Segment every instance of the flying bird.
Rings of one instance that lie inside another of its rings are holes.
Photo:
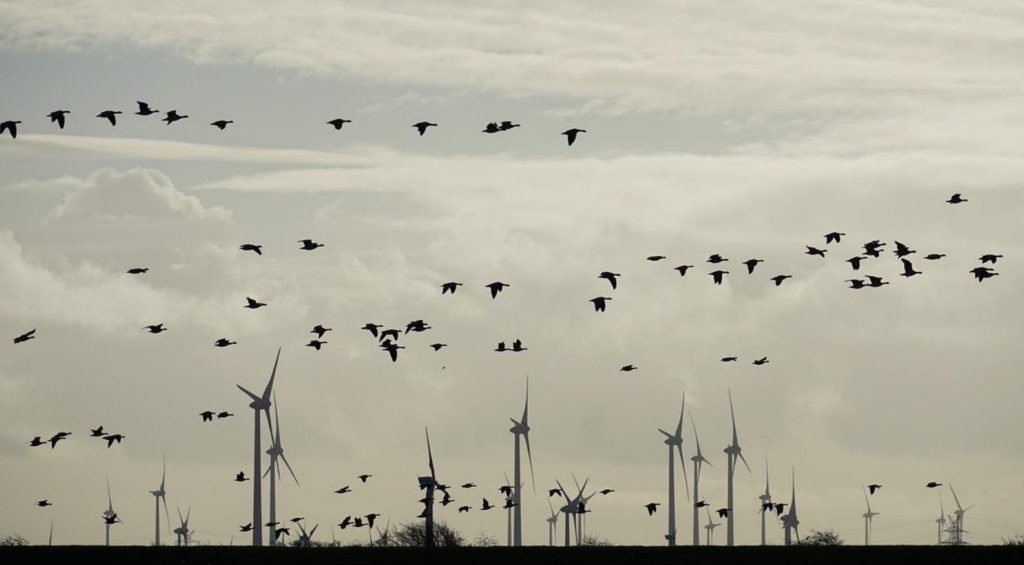
[[[500,131],[498,124],[495,122],[489,122],[485,128],[482,132],[487,133],[496,133]]]
[[[230,346],[236,344],[237,342],[229,340],[226,338],[220,338],[213,344],[217,347],[221,348]]]
[[[637,370],[637,366],[630,364],[629,364],[620,368],[620,372],[631,372]]]
[[[606,308],[606,302],[612,300],[610,297],[597,297],[589,300],[593,303],[596,312],[604,312]]]
[[[319,351],[321,350],[322,345],[328,343],[328,342],[320,340],[314,340],[309,341],[306,345],[308,347],[312,347]]]
[[[816,255],[824,258],[827,250],[819,249],[812,246],[805,246],[807,250],[804,254],[812,255]]]
[[[351,516],[347,516],[337,525],[343,530],[346,528],[350,525],[352,521],[352,517]]]
[[[869,275],[867,277],[870,284],[867,286],[876,287],[880,287],[884,285],[891,284],[887,281],[884,281],[881,277]]]
[[[443,347],[447,347],[447,344],[443,343],[435,343],[428,346],[431,347],[435,352],[438,351]]]
[[[316,333],[318,338],[322,338],[326,332],[332,331],[332,328],[328,328],[318,323],[309,333]]]
[[[126,271],[127,274],[132,274],[134,275],[147,273],[149,270],[149,268],[144,268],[134,267],[136,268],[131,268]]]
[[[90,428],[90,437],[101,437],[105,435],[104,430],[103,431],[104,426],[98,426],[100,427],[94,429]]]
[[[774,505],[777,516],[782,516],[784,509],[784,508],[789,505],[785,503],[775,503]]]
[[[333,126],[335,130],[341,130],[345,123],[351,123],[351,120],[341,118],[337,118],[327,122],[326,123]]]
[[[646,256],[646,260],[653,262],[655,262],[660,261],[666,259],[666,256],[660,255],[652,255],[647,257]]]
[[[371,513],[364,516],[367,521],[367,525],[370,529],[374,527],[374,523],[377,518],[382,515],[378,513]]]
[[[871,484],[866,487],[869,489],[869,494],[874,495],[875,491],[883,487],[879,484]]]
[[[615,273],[608,271],[602,271],[598,276],[598,278],[608,280],[613,290],[617,289],[617,277],[621,277],[621,274]]]
[[[764,357],[754,360],[752,364],[755,365],[760,366],[769,363],[769,361],[767,357]]]
[[[984,267],[977,267],[969,271],[974,274],[975,278],[980,282],[988,278],[990,278],[999,274],[990,268]]]
[[[729,261],[730,260],[721,256],[721,255],[716,253],[709,256],[706,262],[713,264],[717,264],[723,262]]]
[[[733,362],[737,361],[738,357],[734,356],[730,356],[726,357],[722,357],[720,362]]]
[[[708,507],[710,505],[702,499],[694,504],[695,507],[698,508]]]
[[[325,245],[323,244],[317,243],[309,239],[304,239],[297,241],[303,244],[301,248],[303,250],[314,250]]]
[[[423,136],[429,127],[436,127],[438,124],[422,121],[410,126],[417,128],[420,136]]]
[[[244,524],[246,525],[239,526],[240,530],[240,532],[251,532],[253,528],[251,521],[250,523]]]
[[[350,486],[346,485],[334,491],[337,494],[345,494],[351,492]]]
[[[32,329],[32,330],[18,336],[13,339],[13,343],[16,344],[22,343],[35,338],[36,329]]]
[[[16,139],[17,135],[17,124],[23,123],[19,120],[9,120],[7,121],[0,122],[0,137],[5,131],[9,133],[12,139]]]
[[[938,260],[943,258],[947,255],[943,254],[942,254],[935,253],[924,256],[924,259],[929,260]]]
[[[561,135],[567,135],[568,145],[572,146],[576,139],[579,133],[585,133],[586,130],[575,128],[563,131]]]
[[[165,121],[169,126],[171,123],[190,117],[187,115],[179,115],[176,110],[172,110],[167,112],[165,117],[160,121]]]
[[[775,285],[776,286],[780,286],[783,282],[785,280],[793,277],[790,275],[777,275],[773,277],[770,280],[774,281]]]
[[[112,446],[115,441],[119,444],[126,437],[121,434],[110,434],[103,437],[108,443],[108,450]]]
[[[400,334],[398,329],[389,329],[381,331],[378,340],[382,342],[388,341],[389,336],[396,342],[399,338]]]
[[[383,325],[371,323],[368,322],[362,327],[360,329],[368,331],[374,336],[372,337],[378,337],[378,329],[383,327]]]
[[[245,477],[244,472],[245,471],[241,471],[236,474],[234,481],[237,482],[244,482],[249,480],[249,478]]]
[[[916,250],[913,250],[904,244],[898,241],[894,241],[897,248],[893,252],[899,259],[913,253],[916,253]]]
[[[408,334],[410,331],[418,333],[423,332],[432,328],[421,319],[415,320],[408,323],[405,330],[405,334]]]
[[[922,274],[922,272],[914,270],[912,263],[908,260],[904,258],[900,258],[903,266],[903,272],[899,275],[908,278],[915,275]]]
[[[123,113],[120,111],[107,110],[98,114],[96,117],[106,119],[110,122],[111,126],[116,126],[116,115]]]
[[[153,109],[145,102],[137,101],[138,109],[136,115],[148,116],[159,112],[159,110]]]
[[[674,267],[674,270],[678,271],[681,277],[686,275],[688,269],[693,268],[693,266],[691,265],[678,265],[680,266]]]
[[[713,277],[713,282],[717,285],[721,285],[723,280],[723,276],[729,273],[728,271],[717,270],[708,274]]]
[[[262,255],[262,245],[259,245],[247,243],[240,245],[239,249],[245,251],[253,251],[258,255]]]
[[[927,489],[928,488],[935,488],[939,486],[942,486],[942,483],[933,482],[929,482],[925,485]]]
[[[841,237],[846,235],[845,233],[837,232],[830,232],[824,236],[826,244],[835,243],[840,243]]]
[[[471,508],[470,506],[462,506],[458,508],[458,513],[466,513],[470,512]]]
[[[500,131],[506,131],[516,127],[520,127],[520,124],[515,124],[510,121],[502,121],[499,127]]]
[[[202,421],[205,422],[212,421],[215,414],[213,411],[205,411],[198,414],[202,417]]]
[[[860,289],[865,287],[865,281],[861,279],[850,279],[844,282],[849,282],[851,286],[847,288],[856,289]]]
[[[235,123],[231,120],[218,120],[211,123],[209,125],[214,126],[223,131],[229,124]]]
[[[153,334],[158,334],[168,330],[165,328],[163,323],[153,325],[149,325],[142,328],[147,330]]]
[[[1003,258],[1003,255],[991,254],[984,254],[979,259],[982,264],[989,263],[995,264],[999,258]]]
[[[748,274],[753,274],[754,270],[758,263],[765,261],[761,259],[752,258],[745,261],[742,263],[747,266]]]
[[[57,123],[60,129],[64,129],[65,125],[65,115],[70,113],[70,111],[64,110],[59,110],[51,112],[46,116],[51,119],[51,123]]]
[[[446,282],[441,285],[442,295],[449,293],[454,294],[456,291],[458,286],[462,286],[462,283],[458,282],[450,281],[452,282]]]
[[[357,478],[359,478],[362,483],[366,483],[369,477],[370,478],[374,476],[371,474],[362,474],[357,476]]]
[[[528,349],[524,347],[523,347],[520,339],[517,339],[513,341],[512,347],[512,351],[515,352],[520,352],[525,351]]]
[[[494,506],[490,504],[488,500],[484,497],[482,500],[482,506],[480,510],[485,511],[495,507]]]
[[[53,506],[53,504],[46,499],[36,502],[37,507],[44,507]]]
[[[852,267],[855,271],[860,269],[860,264],[865,258],[860,256],[856,256],[846,260],[846,262],[850,263]]]
[[[394,343],[387,339],[380,347],[388,352],[392,362],[396,362],[398,354],[398,349],[404,349],[404,346],[400,346]]]
[[[477,486],[475,483],[469,482],[470,483],[465,483],[461,485],[461,488],[465,489],[474,488]]]
[[[720,518],[724,518],[728,517],[729,513],[731,512],[731,508],[721,508],[716,510],[717,513]]]
[[[505,283],[496,281],[484,286],[490,289],[490,293],[493,300],[505,287],[511,286]]]
[[[869,255],[876,258],[880,257],[880,251],[886,244],[877,240],[872,241],[864,244],[863,246],[865,255]]]
[[[58,442],[67,438],[72,433],[68,432],[59,432],[49,438],[48,443],[50,443],[52,449],[54,449]]]
[[[549,498],[555,496],[559,496],[562,494],[562,490],[560,488],[556,488],[554,489],[550,489],[548,490]]]
[[[961,193],[955,193],[945,202],[952,204],[957,204],[969,201],[962,197]]]
[[[218,419],[223,419],[234,416],[234,414],[227,411],[222,411],[216,414]]]
[[[654,502],[644,505],[644,507],[648,511],[649,515],[649,516],[653,516],[653,514],[657,511],[657,507],[660,506],[660,503],[652,503]]]
[[[247,304],[243,308],[252,309],[257,309],[263,307],[267,305],[266,303],[259,302],[254,299],[250,297],[246,297]]]
[[[604,489],[599,491],[598,492],[603,495],[607,495],[611,493],[616,492],[612,489],[606,489],[608,488]]]

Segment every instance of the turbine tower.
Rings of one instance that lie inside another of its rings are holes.
[[[711,465],[710,461],[703,457],[700,446],[699,439],[691,411],[691,426],[694,432],[696,451],[696,455],[690,458],[694,464],[694,483],[693,500],[700,502],[699,491],[699,482],[700,472],[703,464]],[[693,546],[700,546],[699,525],[699,508],[695,502],[693,506]]]
[[[962,534],[966,533],[963,527],[963,522],[964,514],[969,510],[974,507],[974,504],[964,509],[960,504],[955,490],[950,483],[950,489],[954,497],[957,508],[954,512],[952,523],[950,527],[951,535],[949,543],[953,545],[967,545]]]
[[[109,477],[107,477],[106,481],[108,493],[108,509],[102,513],[105,518],[116,517],[116,513],[113,508],[112,504],[112,500],[109,482]],[[113,522],[107,521],[105,524],[105,546],[110,546],[110,528]]]
[[[706,545],[710,546],[713,545],[713,532],[715,528],[721,526],[721,523],[717,523],[713,522],[711,514],[709,509],[705,506],[706,512],[707,510],[708,523],[704,526],[706,531]]]
[[[732,421],[732,443],[723,450],[727,455],[728,468],[727,471],[727,507],[731,510],[726,517],[727,537],[727,546],[734,546],[734,518],[736,514],[733,510],[734,508],[734,500],[733,496],[734,490],[734,477],[737,460],[741,460],[750,473],[750,468],[742,454],[737,435],[734,411],[730,391],[729,394],[730,410]]]
[[[282,459],[298,487],[299,483],[285,456],[281,443],[280,424],[275,391],[273,395],[274,407],[274,421],[272,447],[266,451],[270,458],[270,464],[264,476],[269,475],[270,482],[269,489],[269,523],[274,524],[276,520],[276,478],[280,478],[281,474],[278,459]],[[274,530],[275,525],[270,525],[267,529],[271,547],[278,545],[277,536]]]
[[[254,410],[254,470],[252,474],[253,489],[252,540],[253,546],[262,546],[262,489],[261,480],[262,476],[260,431],[261,417],[261,411],[266,412],[268,429],[273,436],[273,431],[270,419],[270,411],[272,390],[281,350],[279,347],[271,375],[262,395],[258,396],[246,389],[240,385],[235,385],[253,401],[248,406]],[[271,540],[276,536],[271,535]]]
[[[525,440],[531,472],[531,480],[535,493],[535,482],[529,438],[528,411],[529,388],[527,378],[526,397],[522,419],[518,422],[510,417],[510,419],[514,425],[509,431],[515,435],[514,464],[514,478],[513,493],[514,506],[512,510],[514,523],[512,545],[517,547],[522,545],[521,485],[520,436]]]
[[[870,545],[871,535],[871,526],[873,521],[873,517],[880,514],[877,512],[872,512],[867,492],[865,490],[864,495],[867,508],[867,512],[862,515],[865,521],[865,546]]]
[[[657,430],[667,438],[663,441],[668,447],[668,530],[665,538],[669,547],[676,546],[676,521],[674,461],[675,451],[678,451],[682,469],[684,474],[684,484],[687,494],[687,500],[689,500],[688,478],[686,474],[685,461],[682,450],[683,439],[682,432],[685,404],[685,392],[681,404],[680,416],[674,434],[671,434],[660,428]]]
[[[550,516],[546,520],[548,524],[549,540],[549,546],[554,547],[554,534],[556,530],[558,518],[558,514],[553,508],[550,502],[550,498],[548,498],[549,509],[550,511]]]
[[[938,533],[937,540],[938,546],[943,544],[942,536],[942,532],[946,529],[947,523],[946,517],[944,513],[943,504],[942,502],[941,491],[937,491],[939,495],[940,507],[940,517],[936,520]]]
[[[578,512],[582,498],[582,491],[586,488],[589,478],[585,481],[577,496],[572,499],[569,498],[563,486],[556,480],[558,487],[566,501],[566,505],[559,510],[565,514],[564,519],[565,523],[564,534],[564,546],[570,547],[570,521],[574,526],[578,546],[581,545],[579,527],[579,523],[572,516]]]
[[[758,497],[761,503],[761,540],[760,544],[763,546],[766,545],[766,513],[771,511],[771,507],[769,506],[772,502],[770,491],[769,473],[767,455],[766,453],[765,458],[765,466],[766,486],[764,494]]]
[[[159,489],[149,493],[155,497],[155,539],[154,546],[160,546],[160,527],[159,510],[161,501],[163,501],[165,512],[167,519],[167,527],[170,528],[169,512],[167,508],[165,495],[166,495],[165,487],[166,469],[166,458],[164,457],[162,480]]]
[[[792,479],[792,495],[789,512],[781,518],[785,532],[785,545],[792,545],[792,532],[795,531],[797,540],[799,543],[799,538],[797,510],[795,492],[795,469],[794,467]]]
[[[425,518],[425,547],[434,547],[434,527],[433,514],[434,492],[437,486],[435,469],[434,465],[429,437],[429,431],[425,428],[426,439],[428,450],[428,460],[430,471],[430,476],[422,476],[418,478],[420,490],[426,489],[426,495],[424,499],[425,508],[419,517]]]
[[[190,518],[190,506],[187,511],[186,516],[182,518],[179,507],[177,510],[179,517],[180,526],[173,531],[177,536],[177,545],[186,547],[189,545],[190,537],[190,532],[188,527],[188,523]]]

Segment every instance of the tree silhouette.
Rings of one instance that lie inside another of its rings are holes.
[[[810,534],[798,542],[798,545],[817,546],[839,546],[844,545],[844,542],[834,530],[822,530],[824,531],[811,530]]]
[[[425,522],[414,522],[398,525],[389,535],[390,544],[401,547],[424,547],[426,538]],[[466,545],[466,541],[460,533],[443,522],[434,522],[434,541],[436,547],[460,547]]]

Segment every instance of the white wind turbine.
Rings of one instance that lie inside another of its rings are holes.
[[[766,486],[764,494],[758,497],[761,503],[761,507],[760,511],[761,515],[761,544],[762,546],[766,545],[766,513],[772,511],[771,507],[772,501],[770,490],[769,473],[767,455],[765,455],[765,464]]]
[[[165,479],[166,477],[166,458],[164,458],[162,479],[160,487],[156,490],[149,493],[155,497],[155,539],[154,546],[160,546],[160,527],[159,510],[161,501],[163,501],[165,511],[165,515],[167,519],[167,527],[170,528],[169,512],[166,503]]]
[[[865,521],[865,546],[870,545],[873,517],[880,514],[871,510],[868,494],[865,489],[864,493],[867,510],[862,516]]]
[[[587,487],[588,478],[584,483],[583,487],[578,495],[572,499],[569,498],[566,491],[559,481],[556,480],[559,489],[566,501],[566,505],[559,510],[565,514],[564,519],[564,546],[570,547],[570,523],[574,524],[575,533],[577,537],[578,545],[581,545],[578,524],[573,517],[578,511],[580,503],[582,500],[582,491]]]
[[[794,467],[792,479],[792,495],[789,512],[782,517],[782,521],[785,533],[784,535],[785,545],[792,545],[792,532],[795,532],[797,541],[799,542],[799,532],[798,528],[799,522],[797,514],[797,509],[795,491],[795,469]]]
[[[587,483],[589,482],[589,478],[586,479],[583,487],[581,488],[574,474],[572,475],[578,489],[577,503],[575,516],[577,537],[577,545],[584,545],[586,540],[585,533],[586,514],[591,512],[587,510],[587,503],[597,494],[596,490],[589,495],[584,495],[584,491]]]
[[[936,520],[938,531],[937,544],[941,545],[943,543],[942,538],[942,533],[945,529],[947,525],[947,521],[945,515],[942,501],[941,492],[937,490],[939,495],[940,505],[940,517]]]
[[[683,441],[682,432],[685,404],[685,392],[682,399],[680,415],[674,435],[660,428],[657,430],[665,436],[664,442],[668,447],[668,461],[669,465],[668,480],[668,530],[665,538],[670,546],[676,546],[676,520],[674,458],[677,449],[684,475],[684,484],[687,494],[687,500],[689,500],[688,480],[682,448]]]
[[[266,451],[270,456],[270,464],[264,476],[268,474],[270,479],[269,492],[269,523],[273,525],[276,521],[276,481],[281,475],[278,459],[282,459],[298,487],[299,482],[285,456],[281,442],[281,430],[276,397],[276,392],[274,392],[274,421],[272,446]],[[268,534],[271,546],[278,545],[277,536],[274,530],[275,526],[270,525]]]
[[[513,527],[513,546],[522,546],[522,539],[521,488],[522,484],[521,475],[520,446],[520,436],[525,440],[531,472],[531,481],[534,491],[536,490],[534,473],[532,463],[532,455],[530,450],[528,416],[529,387],[527,378],[526,397],[522,418],[519,422],[510,418],[514,425],[509,431],[515,435],[514,466],[514,478],[513,493],[514,505],[512,509],[514,522]]]
[[[742,461],[750,473],[750,468],[743,455],[739,444],[731,395],[731,390],[729,394],[730,410],[732,422],[732,443],[723,450],[727,455],[728,466],[727,473],[727,506],[730,510],[726,517],[727,537],[727,546],[734,546],[734,519],[736,512],[734,511],[733,488],[735,469],[738,459]]]
[[[103,512],[103,516],[109,520],[111,518],[116,518],[116,513],[113,508],[112,504],[112,500],[109,482],[109,478],[107,476],[106,482],[108,493],[108,509]],[[105,546],[110,546],[110,528],[113,522],[109,521],[105,521]]]
[[[713,522],[711,513],[709,509],[705,506],[706,512],[707,510],[708,523],[704,526],[706,531],[706,545],[710,546],[713,545],[713,532],[715,528],[721,526],[721,523],[717,523]]]
[[[699,508],[696,504],[700,501],[699,492],[699,480],[701,469],[703,464],[711,465],[710,461],[703,457],[700,446],[699,439],[691,411],[691,426],[693,429],[695,439],[696,455],[690,458],[694,464],[694,484],[693,499],[695,502],[693,506],[693,546],[700,546],[699,526]]]
[[[964,514],[969,510],[974,507],[974,504],[964,509],[960,504],[955,490],[950,483],[950,489],[953,495],[957,508],[954,512],[952,528],[954,532],[954,539],[950,541],[957,545],[963,545],[965,542],[963,538],[963,534],[966,533],[963,527],[963,522]]]
[[[437,486],[436,474],[429,437],[429,431],[425,428],[426,441],[428,449],[428,462],[430,470],[430,476],[424,476],[418,477],[418,481],[420,488],[426,490],[425,503],[425,507],[420,516],[425,518],[425,547],[434,547],[434,522],[433,517],[434,497],[434,493]]]
[[[190,518],[190,506],[187,511],[186,515],[183,519],[180,512],[180,508],[177,508],[179,518],[180,526],[172,531],[177,535],[177,545],[188,547],[190,540],[190,533],[188,525]]]
[[[271,375],[262,396],[258,396],[241,386],[235,385],[253,401],[248,406],[254,410],[254,470],[252,475],[253,489],[253,495],[252,542],[253,546],[262,546],[263,523],[262,518],[262,487],[261,482],[262,474],[260,429],[261,411],[266,412],[268,429],[272,435],[273,431],[271,424],[269,409],[271,405],[271,394],[281,350],[279,347]]]
[[[548,524],[549,538],[549,546],[554,546],[554,534],[556,530],[558,518],[558,513],[553,508],[550,502],[550,498],[548,498],[549,509],[551,514],[546,520]]]

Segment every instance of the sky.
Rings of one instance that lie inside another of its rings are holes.
[[[757,544],[766,458],[774,497],[788,502],[794,468],[801,530],[834,529],[851,544],[863,542],[864,484],[885,485],[872,498],[875,543],[934,543],[939,506],[954,507],[950,491],[923,488],[929,480],[957,487],[971,543],[993,543],[1024,530],[1024,429],[1019,274],[1024,272],[1024,72],[1024,6],[1006,2],[650,1],[640,10],[620,2],[180,1],[165,6],[122,0],[0,0],[0,120],[21,120],[17,139],[0,138],[0,337],[0,506],[0,530],[43,544],[53,521],[55,543],[102,544],[107,477],[119,517],[112,544],[151,543],[153,497],[166,455],[169,511],[189,509],[198,542],[245,543],[237,528],[251,519],[251,485],[231,482],[240,469],[252,474],[252,421],[241,386],[261,390],[282,347],[276,387],[283,446],[300,483],[279,483],[278,517],[303,516],[325,529],[350,514],[380,513],[394,523],[414,521],[420,509],[416,477],[427,472],[423,428],[429,427],[439,480],[480,484],[437,515],[471,539],[482,533],[504,540],[505,516],[497,511],[456,515],[454,506],[494,501],[513,464],[509,417],[520,417],[528,377],[536,494],[528,481],[523,500],[524,543],[547,544],[545,490],[575,477],[616,492],[592,500],[587,530],[616,544],[664,544],[668,476],[660,428],[674,428],[683,394],[710,466],[701,473],[701,498],[723,507],[731,390],[740,442],[752,472],[740,466],[736,478],[736,543]],[[360,327],[369,321],[400,328],[420,318],[433,329],[404,337],[397,364]],[[173,125],[133,114],[136,100],[191,116]],[[889,245],[856,274],[845,261],[874,238]],[[969,272],[984,253],[1000,254],[998,276],[978,284]],[[689,541],[690,508],[681,476],[677,484],[680,542]],[[909,245],[919,277],[905,278],[892,250],[896,239]],[[28,440],[64,430],[74,434],[55,449],[27,447]],[[844,281],[866,273],[892,282],[877,289],[850,290]],[[87,435],[98,424],[127,438],[111,449]],[[711,284],[711,253],[729,257],[724,284]],[[305,346],[316,323],[332,327],[321,352]],[[487,123],[506,119],[523,126],[494,136],[480,133]],[[528,352],[495,353],[496,343],[520,338]],[[203,410],[230,410],[236,417],[203,424]],[[56,109],[71,110],[64,131],[44,117]],[[696,444],[688,415],[683,448],[688,465]],[[605,269],[622,274],[616,291],[596,276]],[[102,110],[123,110],[116,127],[94,116]],[[511,285],[493,301],[484,286],[494,280]],[[421,137],[410,125],[423,120],[440,124]],[[35,327],[36,339],[16,346],[9,340]],[[560,131],[587,129],[570,148]],[[455,295],[439,294],[445,281],[464,282]],[[360,543],[365,532],[345,530],[337,539]],[[770,520],[769,543],[782,543],[781,527]],[[263,256],[238,250],[241,243],[262,243]],[[353,120],[338,132],[324,123],[338,116]],[[326,245],[310,253],[298,248],[305,237]],[[806,244],[828,249],[825,259],[804,254]],[[254,311],[243,308],[248,295],[269,305]],[[825,246],[823,234],[845,232],[842,242]],[[159,322],[169,331],[153,336],[141,328]],[[218,118],[235,121],[223,132],[207,124]],[[741,260],[765,259],[750,276]],[[588,300],[613,297],[601,314]],[[664,503],[652,518],[641,506]],[[946,204],[955,191],[969,202]],[[793,275],[778,288],[768,278]],[[672,267],[695,265],[683,278]],[[238,345],[212,347],[223,336]]]

